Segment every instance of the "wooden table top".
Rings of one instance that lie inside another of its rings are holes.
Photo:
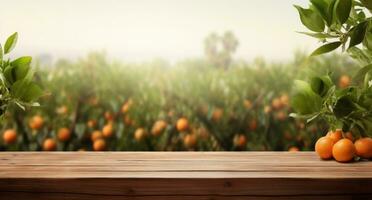
[[[372,179],[372,161],[365,161],[349,163],[339,163],[333,160],[327,161],[320,160],[314,152],[0,152],[0,178],[195,178],[193,179],[202,178],[320,178],[343,179],[353,178]]]
[[[365,161],[350,163],[338,163],[334,161],[321,161],[314,152],[0,152],[0,199],[31,199],[44,200],[74,199],[99,200],[103,199],[120,200],[125,199],[156,200],[203,199],[207,200],[216,199],[285,199],[372,199],[372,161]]]

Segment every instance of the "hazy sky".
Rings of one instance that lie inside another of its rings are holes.
[[[227,30],[232,30],[240,41],[237,56],[246,59],[262,56],[269,59],[281,60],[291,58],[295,49],[300,48],[310,49],[316,47],[316,41],[294,32],[304,30],[299,20],[298,15],[292,4],[307,5],[308,0],[0,0],[1,9],[0,14],[0,37],[3,45],[6,36],[16,31],[20,33],[19,44],[16,50],[17,54],[26,54],[34,56],[45,53],[51,54],[54,58],[63,57],[75,57],[83,56],[93,50],[105,50],[111,56],[127,60],[135,61],[160,57],[174,61],[183,58],[203,55],[203,39],[211,32],[222,33]]]

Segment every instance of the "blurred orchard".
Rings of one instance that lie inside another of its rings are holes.
[[[330,74],[333,81],[342,89],[351,84],[350,74],[360,68],[346,56],[334,55],[309,59],[306,53],[295,52],[292,60],[285,62],[272,62],[258,58],[250,62],[233,58],[234,53],[239,45],[238,39],[230,31],[222,35],[212,34],[205,39],[205,58],[192,58],[172,64],[160,59],[149,62],[137,63],[109,60],[104,53],[92,53],[78,61],[60,60],[51,66],[42,66],[36,63],[36,81],[46,93],[40,100],[41,107],[30,108],[25,112],[15,106],[10,107],[2,120],[0,146],[1,150],[18,151],[52,150],[65,151],[181,151],[188,150],[203,151],[264,150],[284,151],[313,150],[316,139],[329,130],[325,122],[319,121],[315,123],[307,124],[303,121],[288,116],[292,111],[290,106],[292,85],[295,79],[305,79],[314,75]]]

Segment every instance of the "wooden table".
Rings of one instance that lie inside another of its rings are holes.
[[[1,152],[0,157],[0,199],[85,199],[89,200],[98,199],[193,199],[271,199],[275,197],[283,199],[337,199],[359,198],[372,199],[372,161],[366,161],[344,164],[333,161],[322,161],[312,152],[173,152],[57,152],[53,153],[33,152]]]

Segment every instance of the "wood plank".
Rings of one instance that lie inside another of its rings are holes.
[[[372,198],[372,162],[368,161],[349,163],[338,163],[334,161],[322,161],[312,152],[176,152],[45,152],[0,152],[0,199],[122,199],[135,197],[135,199],[266,199],[274,198],[291,199],[318,199],[322,197],[329,199]]]

